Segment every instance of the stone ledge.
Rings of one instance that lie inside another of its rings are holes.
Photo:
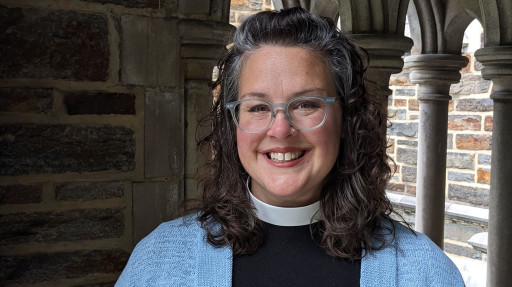
[[[445,213],[448,218],[461,220],[482,223],[487,224],[489,217],[489,210],[482,208],[474,207],[458,204],[446,202],[445,205]],[[416,206],[416,198],[412,196],[403,195],[387,192],[387,196],[393,205],[406,209],[414,210]]]
[[[474,249],[484,253],[487,253],[488,243],[488,232],[482,232],[474,235],[467,241]]]

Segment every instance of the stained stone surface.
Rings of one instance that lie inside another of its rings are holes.
[[[55,191],[56,193],[56,200],[61,201],[83,201],[105,199],[123,196],[124,192],[124,186],[123,182],[71,182],[69,183],[63,183],[56,185]]]
[[[0,112],[34,113],[48,113],[53,108],[53,94],[52,96],[53,89],[43,89],[21,88],[0,88]]]
[[[121,272],[125,265],[129,255],[125,250],[119,249],[114,249],[110,250],[89,250],[69,252],[49,253],[39,253],[27,255],[0,257],[0,281],[2,285],[19,284],[24,285],[39,282],[53,280],[77,278],[92,274],[100,274],[117,273]]]
[[[0,126],[0,175],[13,175],[47,173],[54,173],[117,170],[125,171],[133,170],[135,166],[135,144],[134,131],[125,127],[101,125],[97,126],[51,125],[25,124],[9,124]]]
[[[0,78],[50,78],[72,80],[103,81],[107,79],[110,54],[108,40],[108,25],[106,17],[101,15],[59,10],[55,11],[48,11],[30,8],[25,9],[19,8],[7,8],[0,5],[0,14],[4,20],[0,22]]]
[[[489,190],[481,188],[461,185],[453,184],[448,184],[448,199],[456,201],[463,202],[479,206],[489,207]]]
[[[64,104],[69,115],[96,114],[101,115],[104,114],[126,114],[135,115],[135,95],[122,93],[111,93],[98,91],[96,92],[69,92],[64,95]]]
[[[42,185],[38,184],[28,185],[17,184],[13,185],[0,185],[0,204],[16,204],[37,203],[41,202],[42,198]]]
[[[93,209],[58,211],[54,211],[27,213],[19,212],[0,215],[0,245],[10,245],[26,243],[37,243],[41,242],[48,243],[68,241],[73,241],[120,237],[123,233],[124,229],[124,216],[120,209],[97,209]]]

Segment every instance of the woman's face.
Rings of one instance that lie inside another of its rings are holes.
[[[237,143],[239,156],[242,164],[251,178],[251,190],[254,196],[266,203],[277,206],[304,206],[319,200],[321,191],[326,179],[336,160],[342,135],[342,112],[339,103],[335,102],[330,105],[326,122],[319,128],[312,130],[296,130],[288,122],[282,110],[278,110],[272,126],[268,130],[257,133],[247,133],[237,128]],[[329,71],[319,56],[310,50],[294,47],[265,46],[254,52],[249,54],[241,70],[238,99],[261,99],[271,103],[284,103],[295,97],[306,96],[337,97],[334,81]],[[293,157],[288,160],[274,160],[280,157]]]

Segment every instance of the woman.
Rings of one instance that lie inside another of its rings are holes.
[[[138,244],[116,286],[440,286],[464,286],[463,281],[457,269],[441,250],[427,238],[398,223],[391,218],[393,210],[384,190],[391,173],[383,135],[379,131],[384,119],[378,107],[367,95],[363,82],[363,75],[367,67],[367,54],[338,31],[332,21],[315,16],[299,8],[275,12],[262,12],[248,18],[235,33],[233,45],[219,64],[220,74],[213,87],[219,94],[209,117],[214,130],[199,143],[214,154],[202,171],[203,197],[197,213],[162,225]]]

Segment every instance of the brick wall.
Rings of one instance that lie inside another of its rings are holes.
[[[492,115],[493,103],[489,96],[492,82],[482,79],[480,74],[481,66],[474,58],[472,54],[467,54],[470,61],[469,65],[461,71],[461,81],[451,86],[450,94],[452,98],[449,104],[449,114],[447,150],[447,200],[453,202],[480,207],[487,207],[489,203],[490,163],[492,138]],[[416,86],[410,83],[407,70],[403,72],[392,76],[390,84],[393,93],[389,100],[389,113],[392,125],[388,130],[391,147],[387,150],[396,162],[396,173],[388,188],[394,193],[415,195],[416,189],[416,165],[418,138],[418,124],[419,108],[416,96]]]

